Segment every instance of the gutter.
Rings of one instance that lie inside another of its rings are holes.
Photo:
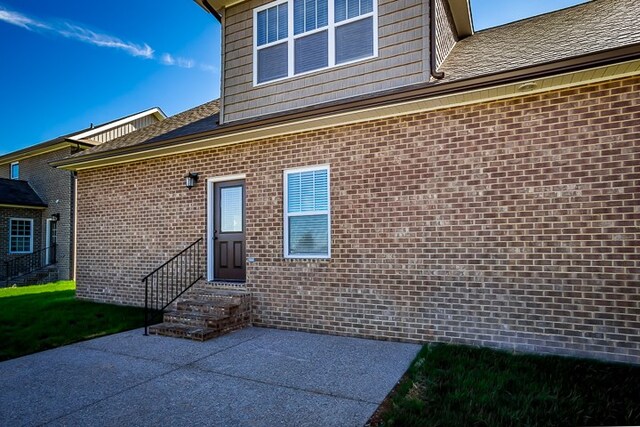
[[[156,150],[177,145],[196,142],[202,139],[211,139],[251,130],[277,125],[284,125],[310,118],[320,118],[360,110],[386,106],[435,97],[463,93],[495,86],[551,76],[556,74],[573,72],[599,66],[604,66],[631,60],[640,59],[640,43],[551,62],[531,67],[527,67],[449,82],[440,81],[406,87],[401,90],[390,90],[374,96],[354,97],[344,101],[321,104],[311,109],[303,108],[282,114],[277,114],[225,124],[215,129],[204,132],[151,143],[142,143],[132,146],[55,161],[49,164],[55,167],[71,166],[126,155]]]
[[[0,207],[7,208],[13,208],[30,209],[34,209],[43,210],[47,208],[47,205],[41,206],[43,205],[28,205],[10,204],[6,204],[0,203]]]
[[[88,148],[95,146],[68,138],[56,138],[56,139],[24,148],[7,154],[0,157],[0,165],[6,164],[15,161],[20,161],[35,156],[66,148],[66,147],[80,144]]]
[[[202,3],[207,10],[216,18],[219,23],[222,23],[222,17],[211,5],[208,0],[202,0]]]

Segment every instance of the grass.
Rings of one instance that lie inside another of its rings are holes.
[[[87,339],[119,332],[143,326],[143,310],[135,307],[128,307],[82,301],[75,299],[75,283],[68,280],[44,285],[0,289],[0,360],[5,360]]]
[[[440,344],[432,344],[424,347],[412,364],[404,378],[384,404],[381,411],[375,418],[382,426],[457,426],[610,425],[640,425],[640,366],[635,366],[553,356],[516,355],[507,352],[463,346]]]

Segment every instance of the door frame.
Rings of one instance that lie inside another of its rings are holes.
[[[207,211],[207,239],[206,243],[207,257],[207,281],[215,281],[214,272],[214,265],[215,257],[214,251],[215,245],[213,244],[214,232],[214,189],[214,183],[239,180],[245,180],[245,184],[244,188],[245,194],[243,195],[246,199],[246,174],[237,174],[235,175],[230,175],[207,178],[206,182],[207,188],[206,207]],[[246,219],[246,206],[245,204],[244,208],[245,221]]]
[[[51,242],[51,234],[50,236],[51,228],[51,224],[58,221],[51,220],[53,219],[47,217],[46,221],[45,234],[46,262],[47,266],[50,262],[51,254],[50,248]],[[57,227],[56,229],[56,241],[57,239]]]

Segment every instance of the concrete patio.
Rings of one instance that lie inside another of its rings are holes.
[[[204,343],[165,337],[145,336],[138,330],[96,339],[0,363],[0,426],[35,425],[90,425],[95,426],[150,425],[271,426],[362,426],[400,378],[420,349],[420,345],[359,339],[259,328],[247,328]]]

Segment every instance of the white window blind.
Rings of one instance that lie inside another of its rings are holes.
[[[259,83],[288,76],[288,38],[289,34],[288,23],[288,2],[279,2],[281,3],[269,7],[259,11],[255,15],[255,19],[256,54],[253,59],[257,61],[257,82]]]
[[[254,9],[254,85],[260,84],[377,56],[377,3],[372,0],[279,0]]]
[[[285,185],[285,257],[300,258],[328,258],[330,254],[330,207],[329,184],[329,166],[324,166],[285,171],[284,181]]]

